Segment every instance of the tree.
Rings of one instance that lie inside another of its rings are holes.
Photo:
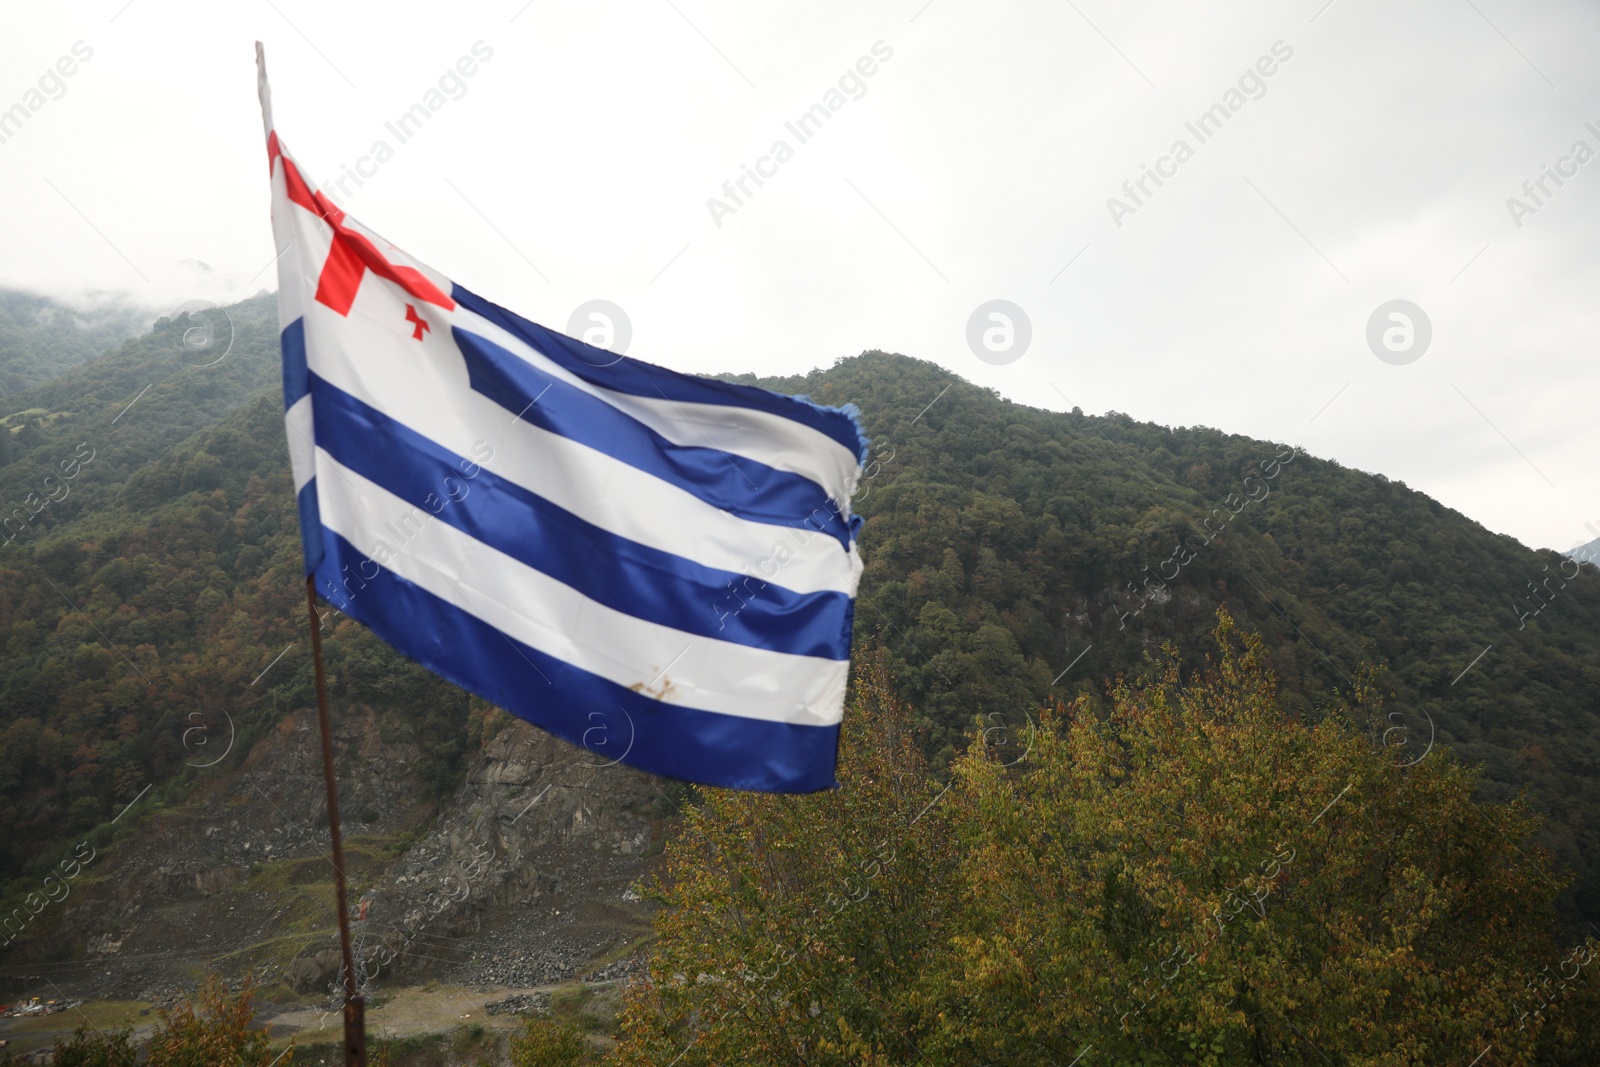
[[[57,1039],[49,1063],[54,1067],[126,1067],[140,1061],[152,1067],[274,1067],[293,1063],[293,1045],[274,1056],[269,1047],[268,1029],[250,1029],[254,1018],[252,988],[248,982],[235,994],[230,994],[219,978],[211,976],[197,995],[198,1011],[194,1000],[181,1000],[177,1006],[161,1010],[160,1019],[143,1050],[146,1058],[139,1059],[130,1029],[101,1030],[81,1025],[70,1040]],[[8,1053],[0,1050],[0,1067],[8,1067],[17,1061]]]
[[[663,905],[647,979],[629,995],[616,1061],[624,1065],[904,1063],[920,1041],[918,1021],[906,996],[913,978],[939,948],[932,937],[948,904],[943,891],[955,865],[922,757],[912,736],[909,710],[894,698],[880,660],[864,656],[845,718],[839,754],[840,789],[798,797],[706,790],[703,803],[686,811],[680,833],[670,841],[655,893]]]
[[[130,1029],[112,1029],[109,1033],[97,1029],[92,1031],[88,1026],[78,1026],[70,1040],[56,1040],[50,1062],[53,1067],[118,1067],[137,1062]],[[16,1061],[8,1053],[0,1055],[0,1064],[8,1067]]]
[[[1103,719],[1086,700],[1045,713],[1024,772],[1007,769],[977,745],[961,759],[947,810],[961,860],[960,900],[940,965],[923,978],[928,1016],[938,1021],[922,1050],[927,1062],[1068,1063],[1093,1048],[1093,1063],[1159,1064],[1328,1063],[1353,1064],[1468,1063],[1492,1046],[1495,1063],[1595,1062],[1593,940],[1569,954],[1559,946],[1553,903],[1559,887],[1548,860],[1527,844],[1539,822],[1522,801],[1491,808],[1472,801],[1476,775],[1438,751],[1407,767],[1360,731],[1352,716],[1382,710],[1367,678],[1356,685],[1354,709],[1313,723],[1284,717],[1258,635],[1238,633],[1226,612],[1218,612],[1215,664],[1185,682],[1172,650],[1147,683],[1118,683]],[[1554,968],[1571,977],[1560,992],[1533,984]]]
[[[164,1010],[148,1044],[148,1067],[215,1067],[221,1063],[237,1067],[259,1067],[291,1063],[293,1056],[292,1048],[275,1058],[270,1049],[268,1029],[251,1029],[254,1018],[252,989],[248,982],[237,994],[230,995],[220,980],[213,975],[198,993],[198,1011],[193,1001],[185,1000],[174,1008]]]
[[[575,1026],[546,1019],[529,1018],[525,1023],[522,1030],[509,1040],[510,1067],[580,1067],[598,1062],[598,1058],[585,1039],[582,1031]]]

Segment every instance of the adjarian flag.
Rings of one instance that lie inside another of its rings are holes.
[[[855,592],[861,568],[849,504],[868,445],[851,410],[819,407],[802,398],[690,376],[615,355],[539,326],[458,286],[349,217],[314,189],[274,131],[263,62],[260,83],[272,183],[287,429],[307,569],[324,598],[429,670],[568,741],[650,772],[725,787],[794,793],[831,787],[846,683]]]

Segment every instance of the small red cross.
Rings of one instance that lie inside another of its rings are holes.
[[[431,330],[430,323],[419,317],[414,305],[407,303],[406,308],[406,321],[414,325],[413,339],[421,341],[425,332]]]
[[[392,282],[417,300],[452,310],[456,303],[416,268],[392,264],[367,237],[346,224],[344,212],[329,202],[322,193],[311,191],[291,159],[283,155],[275,130],[268,137],[269,171],[281,156],[285,168],[286,186],[289,199],[322,218],[334,231],[331,249],[319,277],[315,299],[347,317],[366,270]],[[425,325],[419,325],[415,338],[420,339]]]

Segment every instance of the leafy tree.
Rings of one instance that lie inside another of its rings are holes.
[[[274,1067],[293,1063],[293,1046],[274,1056],[268,1046],[268,1030],[251,1028],[254,1017],[252,988],[248,982],[236,993],[230,994],[219,978],[211,976],[193,1000],[182,1000],[174,1007],[161,1010],[159,1022],[142,1050],[136,1048],[130,1029],[101,1030],[81,1025],[69,1040],[57,1039],[49,1063],[53,1067],[128,1067],[141,1062],[153,1067]],[[9,1054],[0,1050],[0,1067],[8,1067],[17,1061]]]
[[[270,1064],[286,1064],[293,1060],[293,1048],[277,1056],[270,1050],[268,1029],[251,1029],[254,1018],[252,987],[247,983],[238,993],[230,995],[220,980],[213,975],[198,993],[198,1005],[187,999],[174,1008],[164,1010],[148,1044],[148,1067],[215,1067],[221,1063],[237,1067],[266,1067]]]
[[[529,1018],[521,1030],[509,1040],[510,1067],[579,1067],[600,1062],[599,1058],[585,1039],[583,1031],[575,1026],[546,1019]]]
[[[70,1040],[56,1040],[50,1062],[53,1067],[120,1067],[137,1062],[131,1030],[124,1028],[105,1032],[85,1026],[79,1026]],[[16,1061],[8,1054],[0,1062],[8,1067]]]
[[[932,1062],[1065,1063],[1093,1048],[1094,1062],[1128,1064],[1340,1063],[1355,1064],[1469,1063],[1490,1047],[1496,1063],[1595,1062],[1594,1013],[1600,1006],[1591,941],[1569,954],[1560,947],[1553,903],[1559,886],[1548,859],[1527,844],[1539,822],[1523,801],[1488,807],[1472,801],[1476,775],[1438,751],[1417,762],[1371,740],[1355,720],[1382,710],[1364,678],[1348,715],[1307,721],[1285,717],[1260,635],[1241,634],[1223,611],[1213,634],[1220,650],[1212,667],[1185,680],[1170,649],[1150,681],[1118,684],[1103,718],[1086,700],[1045,713],[1023,774],[1004,768],[977,746],[960,759],[948,812],[962,862],[958,912],[937,967],[924,976],[927,1009],[939,1022],[924,1051]],[[1558,990],[1535,984],[1557,967],[1571,979]]]
[[[923,1024],[908,1010],[908,984],[938,949],[933,934],[948,903],[941,890],[953,871],[954,857],[940,823],[925,764],[912,735],[909,710],[893,696],[881,663],[869,660],[860,670],[845,718],[838,771],[841,789],[799,797],[705,790],[703,803],[685,812],[681,833],[670,842],[656,892],[663,905],[647,980],[630,994],[616,1059],[619,1064],[796,1064],[909,1062]]]
[[[1560,904],[1572,930],[1600,920],[1600,588],[1594,569],[1494,534],[1401,483],[1302,454],[1205,427],[1162,427],[1122,416],[1036,410],[959,381],[932,364],[872,351],[802,377],[749,381],[834,403],[857,402],[876,446],[856,501],[865,569],[855,617],[857,648],[884,646],[898,691],[914,706],[918,743],[938,769],[956,757],[974,713],[1012,719],[1060,694],[1100,701],[1097,679],[1138,668],[1148,650],[1170,641],[1186,664],[1199,663],[1217,606],[1260,632],[1283,707],[1304,716],[1363,659],[1386,664],[1387,709],[1483,770],[1475,785],[1479,800],[1508,800],[1526,785],[1528,806],[1544,816],[1536,840],[1577,876]],[[63,358],[0,411],[0,517],[9,521],[0,554],[0,877],[0,914],[19,905],[57,861],[62,838],[118,812],[148,782],[170,802],[201,777],[183,740],[225,706],[240,730],[229,760],[240,761],[274,721],[312,699],[306,658],[292,655],[254,686],[249,683],[291,642],[303,642],[297,523],[279,399],[276,311],[269,294],[226,308],[227,355],[192,350],[193,321],[162,321],[106,359]],[[333,621],[328,650],[336,697],[379,705],[409,737],[428,739],[420,772],[441,793],[458,784],[470,738],[466,695],[402,660],[361,628]],[[83,325],[0,295],[32,345]],[[142,808],[117,825],[124,834],[136,827]],[[46,951],[40,928],[23,951]]]
[[[756,383],[861,406],[876,445],[857,500],[866,565],[856,614],[858,645],[887,647],[897,686],[917,709],[919,737],[936,766],[952,759],[973,713],[1013,716],[1058,694],[1098,695],[1092,680],[1135,668],[1146,651],[1167,640],[1196,663],[1217,605],[1262,633],[1287,706],[1304,712],[1362,658],[1389,664],[1390,708],[1420,728],[1426,711],[1443,742],[1483,769],[1480,797],[1505,800],[1524,784],[1544,820],[1539,841],[1578,874],[1569,916],[1600,917],[1600,582],[1591,571],[1493,534],[1401,484],[1309,456],[1216,430],[1029,409],[907,358],[871,352],[805,376]],[[103,819],[129,799],[118,783],[134,776],[166,786],[189,758],[180,737],[222,703],[241,711],[247,738],[309,696],[309,677],[287,663],[237,697],[287,643],[299,637],[297,533],[277,383],[276,316],[269,297],[226,308],[231,348],[214,366],[187,347],[194,323],[163,321],[112,357],[74,367],[14,398],[7,466],[0,468],[0,517],[11,517],[0,565],[0,728],[22,718],[49,723],[57,738],[0,768],[0,871],[22,873],[70,830],[72,802],[95,796]],[[328,652],[354,695],[394,709],[416,736],[429,738],[427,776],[441,790],[460,780],[467,701],[355,630]]]
[[[1211,666],[1186,676],[1169,649],[1142,679],[1118,681],[1102,714],[1087,699],[1045,710],[1036,728],[1008,735],[982,719],[945,792],[935,793],[879,662],[866,672],[847,715],[838,792],[799,799],[710,792],[669,846],[649,979],[631,993],[618,1064],[1053,1064],[1470,1063],[1490,1048],[1497,1064],[1593,1064],[1600,1002],[1595,940],[1564,950],[1552,905],[1560,886],[1547,856],[1529,844],[1539,822],[1522,801],[1490,806],[1473,801],[1474,774],[1438,750],[1421,759],[1396,745],[1368,672],[1335,712],[1312,720],[1285,713],[1260,635],[1241,632],[1219,612]],[[896,851],[864,882],[855,872],[883,841]]]

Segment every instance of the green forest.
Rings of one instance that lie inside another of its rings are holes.
[[[1085,698],[1051,705],[1023,732],[979,721],[940,789],[916,744],[916,722],[880,660],[859,670],[842,752],[844,789],[790,803],[765,795],[718,792],[689,814],[656,884],[661,911],[648,979],[635,988],[610,1061],[629,1067],[716,1064],[1059,1064],[1468,1063],[1492,1048],[1495,1063],[1592,1063],[1597,1054],[1596,938],[1567,949],[1557,934],[1551,873],[1522,855],[1538,819],[1522,804],[1475,804],[1475,773],[1443,754],[1400,768],[1364,727],[1383,712],[1381,695],[1364,683],[1315,722],[1287,717],[1264,641],[1218,611],[1203,665],[1186,669],[1170,645],[1138,680],[1117,685],[1102,706]]]
[[[531,1018],[495,1053],[450,1061],[516,1067],[666,1067],[710,1065],[1045,1065],[1452,1064],[1591,1064],[1600,1053],[1596,937],[1566,945],[1554,906],[1564,878],[1530,844],[1540,819],[1522,800],[1504,805],[1475,802],[1478,774],[1442,752],[1403,766],[1369,732],[1384,705],[1369,676],[1315,722],[1288,714],[1261,635],[1241,630],[1225,609],[1217,611],[1204,664],[1186,668],[1169,644],[1137,679],[1116,684],[1105,701],[1052,702],[1020,732],[977,718],[960,755],[941,777],[922,752],[916,715],[898,696],[883,653],[858,661],[840,751],[841,788],[797,797],[707,789],[687,807],[648,890],[659,905],[646,973],[626,988],[624,1013],[599,1036],[562,1018]],[[327,1046],[274,1048],[254,1020],[249,982],[232,995],[214,979],[189,1000],[163,1009],[148,1040],[81,1027],[55,1044],[56,1067],[111,1067],[144,1053],[153,1065],[326,1063]],[[369,1063],[390,1067],[442,1062],[431,1052],[376,1037]]]
[[[891,863],[876,857],[903,898],[849,912],[852,934],[826,951],[809,948],[770,1030],[728,1029],[726,1039],[775,1049],[761,1062],[1069,1062],[1084,1041],[1120,1048],[1121,1062],[1277,1062],[1296,1042],[1267,1010],[1315,1028],[1348,1062],[1434,1062],[1382,1058],[1374,1034],[1403,1034],[1409,1050],[1464,1047],[1529,995],[1522,984],[1600,924],[1600,581],[1593,567],[1494,533],[1400,483],[1307,454],[1294,443],[1033,408],[964,382],[933,363],[873,350],[793,379],[738,379],[859,409],[874,449],[855,501],[866,565],[856,613],[857,690],[843,760],[865,783],[859,801],[848,790],[786,810],[831,811],[868,828],[942,798]],[[270,295],[172,321],[88,359],[58,348],[60,317],[0,299],[0,344],[58,359],[20,359],[20,390],[6,395],[0,448],[0,866],[12,904],[79,839],[104,843],[113,819],[147,788],[172,801],[194,785],[206,764],[241,762],[253,740],[312,696],[309,655],[289,647],[305,632],[298,538],[279,391],[275,301]],[[636,1040],[624,1062],[671,1062],[656,1056],[710,1010],[670,961],[711,934],[695,925],[722,897],[844,876],[811,867],[794,832],[768,801],[707,794],[669,850],[665,915],[651,986],[630,1009]],[[425,740],[426,778],[442,796],[460,781],[470,742],[467,696],[400,659],[356,625],[324,620],[334,698],[355,697],[397,711],[411,736]],[[1136,1059],[1172,1020],[1155,1009],[1135,1018],[1143,1038],[1129,1038],[1111,1004],[1162,944],[1185,946],[1245,877],[1287,914],[1281,924],[1236,911],[1216,951],[1181,971],[1192,1058]],[[1264,880],[1256,860],[1276,856],[1283,818],[1310,816],[1343,784],[1351,837],[1288,843],[1299,859]],[[798,865],[710,873],[694,885],[681,858],[743,833],[754,857],[778,847]],[[1528,1039],[1525,1062],[1593,1062],[1567,1026]],[[1264,765],[1212,748],[1163,745],[1156,723],[1230,738]],[[880,953],[867,989],[838,986],[837,972]],[[1019,766],[997,756],[993,739],[1038,741]],[[1317,963],[1326,985],[1302,988],[1287,976],[1294,961]],[[1338,1016],[1365,1019],[1370,1030],[1338,1035]],[[225,717],[238,735],[225,753],[216,744]],[[872,864],[868,851],[814,862]],[[1174,867],[1157,846],[1165,839],[1187,858]],[[1146,834],[1148,857],[1120,841]],[[1346,916],[1315,935],[1315,916]],[[985,1019],[978,1004],[1012,1004]]]
[[[758,381],[766,387],[859,406],[875,446],[856,498],[866,568],[856,614],[857,647],[885,647],[899,691],[917,710],[922,745],[936,767],[949,764],[972,717],[996,714],[1013,723],[1051,698],[1105,698],[1105,680],[1134,669],[1167,641],[1192,662],[1220,605],[1263,635],[1290,708],[1305,715],[1350,686],[1364,664],[1379,668],[1391,720],[1418,754],[1430,738],[1483,771],[1482,796],[1503,801],[1524,788],[1548,821],[1541,842],[1580,877],[1568,901],[1574,915],[1600,920],[1600,585],[1593,568],[1495,534],[1402,484],[1275,444],[1208,429],[1147,425],[1122,415],[1057,414],[1007,401],[926,362],[872,351],[801,378]],[[309,695],[309,664],[291,654],[257,685],[249,684],[301,630],[298,544],[281,417],[273,299],[265,294],[194,321],[160,321],[150,333],[16,396],[0,489],[7,523],[0,590],[0,796],[5,870],[19,870],[46,844],[94,828],[149,783],[182,785],[186,731],[223,710],[256,730]],[[450,786],[464,745],[465,699],[354,628],[330,649],[337,678],[367,699],[391,700],[433,738],[438,787]]]
[[[11,403],[44,410],[16,421],[10,461],[0,469],[0,497],[11,520],[0,548],[0,732],[0,818],[10,830],[0,845],[0,867],[28,886],[58,858],[48,848],[74,835],[106,835],[108,822],[148,785],[159,798],[180,796],[219,756],[230,718],[238,732],[226,757],[238,762],[273,721],[313,699],[309,656],[287,656],[259,685],[251,683],[305,628],[299,542],[282,423],[274,300],[267,295],[208,315],[212,321],[164,321],[102,360],[70,370]],[[455,785],[465,744],[466,695],[398,657],[359,627],[349,626],[327,647],[332,681],[399,710],[410,727],[428,739],[426,773],[441,792]]]
[[[0,289],[0,397],[22,392],[99,355],[146,328],[151,319],[134,308],[114,303],[83,309],[71,307],[42,296],[16,290]]]

